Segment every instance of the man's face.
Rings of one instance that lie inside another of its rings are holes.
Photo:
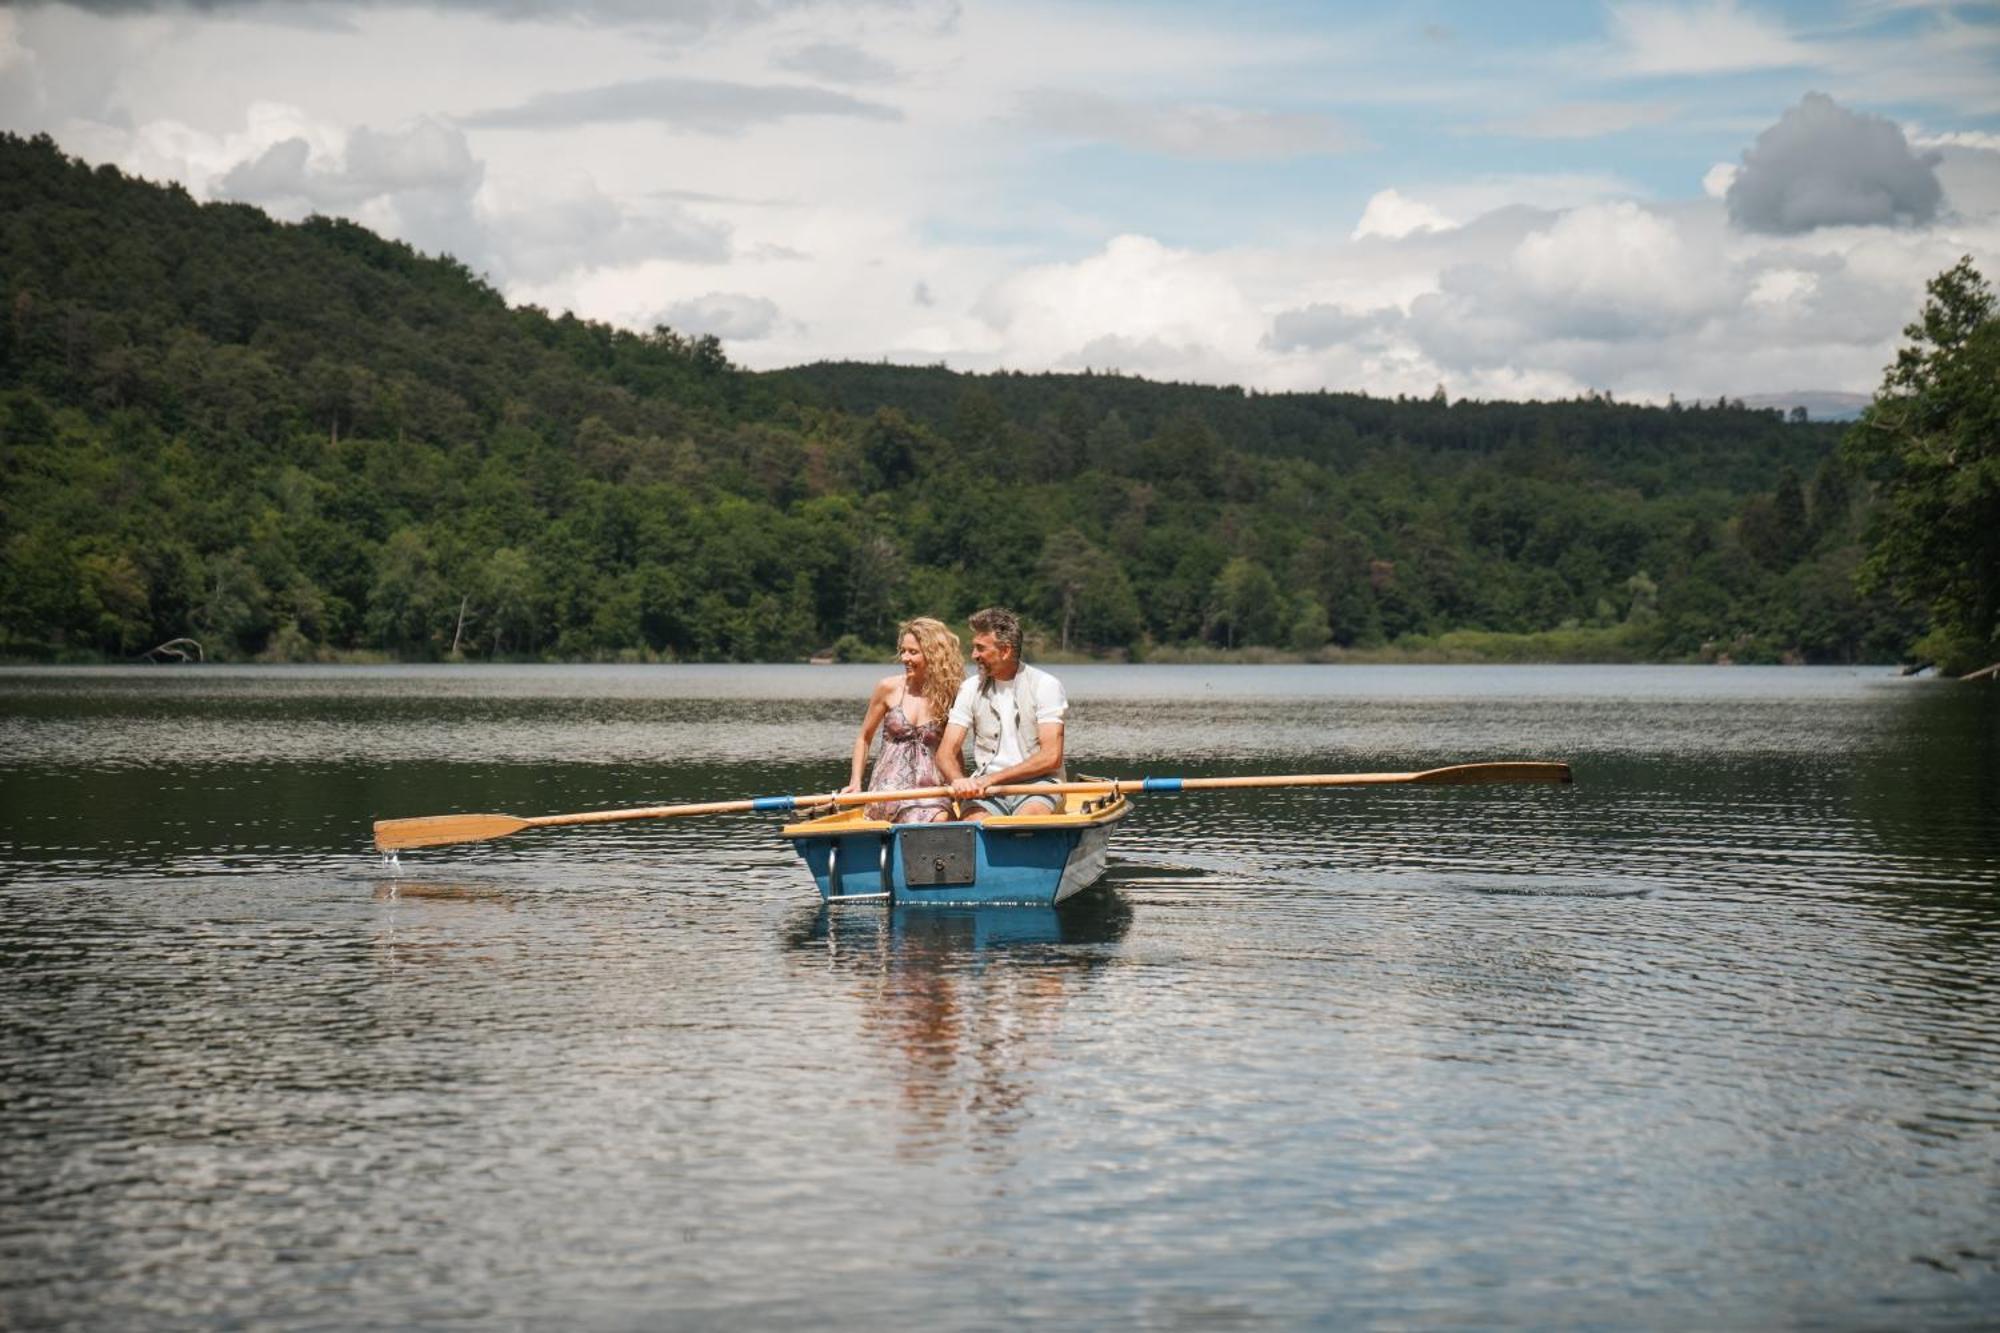
[[[991,633],[975,633],[972,639],[972,657],[983,679],[991,679],[997,670],[1004,669],[1004,664],[1011,658],[1011,649],[998,643]]]

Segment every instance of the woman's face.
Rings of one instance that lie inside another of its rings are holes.
[[[914,675],[921,674],[923,670],[923,658],[922,651],[914,634],[907,633],[902,636],[899,646],[899,658],[907,673]]]

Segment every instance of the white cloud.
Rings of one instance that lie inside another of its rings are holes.
[[[1212,380],[1217,370],[1254,371],[1255,352],[1265,332],[1265,320],[1230,275],[1225,260],[1165,246],[1149,237],[1129,235],[1112,239],[1100,253],[1074,263],[1035,266],[1007,276],[984,294],[974,309],[999,338],[1013,364],[1024,366],[1102,367],[1115,358],[1119,367]]]
[[[1248,160],[1342,153],[1356,146],[1356,138],[1332,118],[1322,115],[1203,104],[1148,104],[1121,102],[1092,93],[1040,88],[1022,97],[1022,118],[1033,128],[1065,137],[1118,144],[1132,149],[1189,158]]]
[[[894,64],[848,42],[816,41],[778,55],[776,62],[782,68],[835,82],[854,84],[884,84],[898,81],[901,75]]]
[[[328,133],[313,134],[320,143],[318,154],[305,133],[292,134],[270,143],[259,155],[236,163],[214,185],[220,196],[282,207],[298,201],[326,210],[342,210],[385,195],[428,194],[469,200],[483,179],[483,167],[473,156],[463,133],[435,119],[424,119],[389,132],[362,125],[348,133],[338,154],[327,152]],[[266,135],[282,121],[280,116],[267,116],[261,127]]]
[[[2000,147],[1989,148],[1948,144],[1936,149],[1939,159],[1937,174],[1944,193],[1944,206],[1949,213],[1960,219],[1990,219],[2000,215]]]
[[[1458,224],[1444,213],[1428,204],[1405,197],[1393,188],[1378,192],[1370,198],[1349,239],[1357,240],[1372,236],[1396,239],[1421,230],[1441,231],[1453,228]]]
[[[1743,10],[1732,0],[1709,0],[1702,4],[1626,3],[1611,6],[1610,25],[1620,67],[1626,73],[1642,75],[1703,74],[1809,65],[1816,61],[1813,52],[1778,24]]]
[[[1408,330],[1418,347],[1449,371],[1489,372],[1529,361],[1569,372],[1578,382],[1609,387],[1606,362],[1618,360],[1618,350],[1688,333],[1726,310],[1730,295],[1713,250],[1669,218],[1627,203],[1577,208],[1526,234],[1502,262],[1454,266],[1441,274],[1438,292],[1412,303]]]
[[[527,190],[515,185],[489,186],[480,196],[480,212],[494,269],[506,282],[547,283],[585,269],[616,269],[660,257],[700,264],[718,264],[731,257],[730,228],[670,203],[656,203],[642,210],[621,203],[605,193],[590,176],[574,173],[559,181],[542,181]]]
[[[711,292],[703,296],[678,302],[666,308],[658,321],[686,334],[712,334],[725,340],[758,340],[767,337],[777,325],[780,313],[777,305],[769,299],[736,293]]]
[[[484,166],[473,156],[462,132],[433,119],[423,119],[387,132],[360,125],[345,135],[337,151],[326,149],[332,135],[307,126],[305,132],[277,138],[253,156],[244,157],[214,179],[210,188],[215,196],[260,204],[285,217],[316,211],[347,216],[429,253],[450,253],[478,269],[490,261],[490,250],[474,202],[484,177]],[[264,139],[290,118],[275,107],[249,134]]]
[[[630,122],[656,122],[674,129],[733,136],[754,125],[804,116],[826,116],[895,120],[902,114],[892,107],[805,85],[766,85],[667,75],[580,89],[537,93],[514,105],[473,112],[462,119],[470,128],[557,130]]]
[[[1867,15],[1790,30],[1761,5],[1620,4],[1595,44],[1566,17],[1515,41],[1428,41],[1406,17],[1328,21],[1301,10],[1218,11],[969,1],[949,17],[941,4],[693,0],[653,23],[634,0],[603,0],[578,19],[541,0],[329,5],[348,32],[272,31],[270,13],[215,1],[145,17],[0,6],[0,122],[22,133],[48,127],[67,150],[211,195],[254,197],[284,216],[334,211],[431,250],[446,245],[513,299],[641,328],[657,320],[733,339],[732,358],[761,368],[831,357],[945,362],[965,369],[1099,366],[1258,387],[1500,395],[1611,389],[1623,396],[1746,396],[1766,388],[1872,388],[1928,278],[1966,252],[2000,276],[2000,159],[1981,108],[2000,103],[1990,26],[1930,17],[1869,28]],[[1922,115],[1943,198],[1925,223],[1768,232],[1730,228],[1724,202],[1740,169],[1713,160],[1718,126],[1742,147],[1782,109],[1758,69],[1806,68],[1847,105]],[[1394,151],[1356,152],[1357,127],[1394,122]],[[1647,127],[1641,156],[1621,131]]]
[[[1957,131],[1934,134],[1927,134],[1920,131],[1907,131],[1909,142],[1914,147],[1928,149],[1950,147],[1964,147],[2000,152],[2000,134],[1980,131]]]
[[[530,184],[489,180],[485,163],[474,156],[463,130],[435,119],[422,119],[388,131],[360,125],[345,134],[311,122],[294,108],[272,105],[255,108],[244,131],[208,137],[175,125],[150,126],[141,136],[140,166],[180,160],[179,176],[196,178],[213,197],[252,202],[293,221],[313,211],[350,217],[428,253],[449,253],[501,283],[544,283],[582,269],[630,264],[658,256],[715,264],[730,255],[729,229],[674,203],[655,201],[642,212],[610,198],[585,172],[551,172]]]

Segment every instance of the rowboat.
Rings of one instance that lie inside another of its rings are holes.
[[[1062,808],[1053,813],[993,816],[981,821],[893,824],[852,807],[782,828],[810,872],[825,903],[871,901],[907,905],[982,906],[986,905],[1055,906],[1096,882],[1106,870],[1107,846],[1113,827],[1130,814],[1131,804],[1121,793],[1061,793]]]

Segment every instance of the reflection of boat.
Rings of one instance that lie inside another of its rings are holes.
[[[878,1088],[891,1088],[903,1114],[897,1152],[923,1158],[958,1147],[997,1167],[1017,1165],[1029,1149],[1018,1135],[1044,1105],[1036,1095],[1039,1072],[1058,1043],[1082,990],[1099,972],[1117,965],[1117,945],[1132,925],[1132,907],[1116,890],[1102,884],[1055,906],[887,906],[885,910],[852,910],[825,903],[798,906],[786,920],[782,939],[790,965],[814,973],[813,995],[832,998],[854,1016],[863,1047],[880,1059],[888,1077],[864,1079],[871,1113]],[[835,1108],[835,1119],[847,1123],[853,1110]]]
[[[984,821],[894,825],[853,808],[784,827],[827,901],[889,900],[899,904],[1015,904],[1048,906],[1064,901],[1103,875],[1111,827],[1131,812],[1128,800],[1114,793],[1092,799],[1073,793],[1063,796],[1064,806],[1058,813],[990,817]]]
[[[876,972],[893,958],[899,964],[930,963],[1023,946],[1104,944],[1121,939],[1131,922],[1132,908],[1114,889],[1103,888],[1067,899],[1060,907],[1000,904],[996,906],[932,905],[908,909],[896,905],[887,913],[840,913],[823,904],[797,920],[788,932],[787,944],[796,950],[824,946],[851,962],[866,956],[865,972]],[[1102,960],[1088,952],[1070,956],[1069,961],[1086,968]],[[1060,965],[1052,954],[1046,965]]]

